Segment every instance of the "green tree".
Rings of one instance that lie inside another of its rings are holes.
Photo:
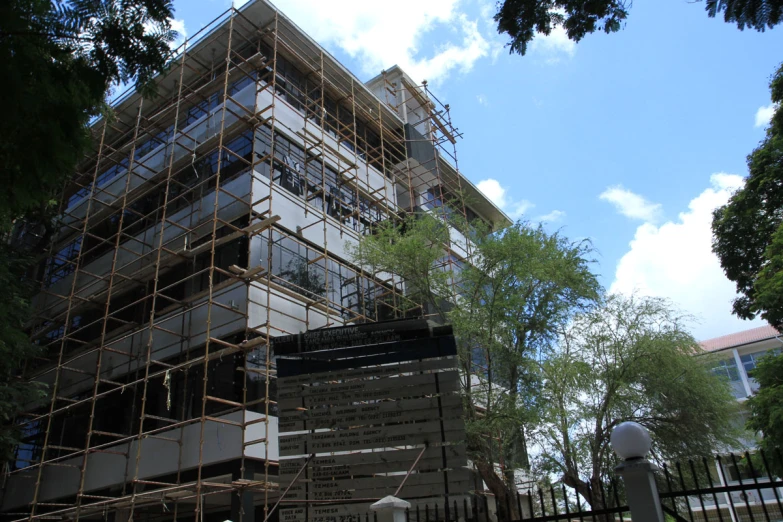
[[[759,445],[767,455],[763,461],[755,460],[756,465],[769,465],[771,473],[783,478],[783,425],[783,354],[769,355],[762,358],[757,366],[752,372],[752,377],[759,383],[759,390],[747,400],[750,416],[747,423],[748,428],[763,435]]]
[[[537,33],[549,34],[557,27],[563,27],[571,40],[578,42],[587,34],[599,31],[610,33],[619,31],[627,17],[632,4],[632,0],[507,0],[498,3],[498,10],[495,16],[499,32],[507,34],[511,39],[509,46],[511,51],[522,55],[526,53],[528,45]],[[708,16],[715,17],[722,14],[726,23],[736,23],[739,29],[752,28],[758,31],[763,31],[778,24],[783,16],[783,0],[706,0],[705,5]]]
[[[105,97],[112,84],[136,81],[149,90],[152,76],[163,68],[170,54],[169,45],[177,35],[170,27],[172,0],[6,0],[0,7],[0,91],[5,104],[4,116],[0,121],[0,161],[5,183],[0,199],[0,226],[7,229],[9,221],[49,203],[66,179],[73,174],[75,166],[89,142],[88,123],[105,108]]]
[[[650,430],[653,442],[652,456],[660,460],[674,460],[709,455],[722,445],[736,443],[738,433],[732,421],[736,418],[736,404],[726,382],[713,375],[703,358],[694,356],[701,350],[685,327],[682,317],[664,300],[634,296],[610,295],[599,306],[576,316],[563,332],[559,343],[539,361],[542,383],[538,399],[540,422],[530,434],[537,450],[534,469],[558,476],[565,485],[574,489],[596,509],[605,508],[600,492],[617,462],[609,444],[610,435],[615,426],[624,421],[636,421]]]
[[[762,142],[747,158],[749,173],[744,186],[734,194],[726,205],[715,210],[712,225],[713,235],[713,248],[727,277],[735,283],[739,296],[733,301],[733,312],[742,319],[751,319],[759,315],[777,328],[783,327],[783,212],[783,111],[776,109]],[[783,100],[783,63],[770,82],[772,102],[779,105]]]
[[[556,337],[556,332],[578,310],[586,308],[598,294],[599,286],[590,269],[590,245],[582,242],[572,243],[558,234],[549,234],[541,228],[519,223],[497,233],[474,232],[472,245],[460,245],[471,251],[470,259],[457,274],[440,267],[450,238],[442,217],[423,214],[409,217],[401,223],[384,225],[350,249],[354,261],[374,273],[392,274],[404,281],[408,309],[421,305],[434,316],[453,325],[458,342],[462,370],[469,452],[483,479],[495,495],[501,519],[519,519],[513,496],[516,492],[513,469],[528,468],[526,426],[536,421],[532,416],[538,383],[531,360]],[[506,513],[507,503],[513,512]]]
[[[152,94],[151,80],[155,73],[163,69],[171,53],[169,45],[177,35],[171,30],[172,0],[7,0],[0,3],[0,95],[4,102],[4,114],[0,121],[0,169],[5,184],[0,194],[0,234],[5,240],[0,248],[0,282],[3,286],[5,298],[0,306],[0,417],[0,458],[9,458],[18,433],[9,424],[24,402],[36,396],[41,390],[19,379],[20,368],[37,352],[22,328],[29,318],[29,298],[35,287],[26,279],[54,228],[57,195],[74,170],[90,142],[89,121],[107,111],[105,100],[113,85],[136,81],[145,94]]]

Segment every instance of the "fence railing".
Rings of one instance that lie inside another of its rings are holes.
[[[678,522],[777,522],[783,520],[783,481],[768,470],[783,469],[783,460],[778,452],[771,457],[760,450],[755,454],[746,453],[742,456],[731,454],[708,459],[704,458],[671,465],[664,465],[659,478],[659,494],[664,513]]]
[[[584,485],[577,491],[562,484],[550,484],[543,487],[524,488],[518,493],[504,497],[500,501],[494,496],[485,492],[446,498],[410,499],[411,507],[404,511],[404,522],[730,522],[783,522],[783,481],[774,473],[783,469],[783,459],[778,451],[772,456],[760,451],[738,455],[732,454],[663,464],[660,470],[645,460],[635,460],[644,465],[619,466],[616,471],[624,480],[614,477],[594,486]],[[307,519],[317,522],[385,522],[389,519],[374,512],[361,509],[346,516]],[[640,502],[639,491],[646,492],[649,502]],[[641,468],[649,476],[649,481],[639,480]],[[394,518],[394,522],[402,522],[402,518]],[[629,470],[637,477],[628,476]]]
[[[582,497],[561,484],[548,486],[543,488],[531,488],[512,496],[507,496],[499,504],[493,495],[479,494],[463,497],[459,500],[451,500],[447,503],[421,504],[412,507],[405,512],[406,522],[551,522],[566,521],[591,522],[630,521],[630,510],[624,499],[622,488],[614,478],[597,490],[587,486]]]
[[[732,454],[665,464],[656,475],[657,491],[666,522],[783,522],[783,481],[768,470],[783,470],[783,460],[778,452],[771,457],[760,450],[752,454],[737,455]],[[436,504],[417,504],[406,511],[406,522],[617,522],[647,520],[638,514],[634,518],[626,499],[623,482],[613,478],[596,490],[586,486],[580,495],[561,484],[523,490],[515,496],[508,496],[498,504],[494,496],[487,494],[477,494],[444,503],[443,498]]]

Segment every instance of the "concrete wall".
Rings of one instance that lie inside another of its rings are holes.
[[[278,430],[278,417],[269,416],[268,455],[265,449],[266,444],[262,443],[254,444],[250,445],[245,448],[245,456],[262,460],[267,458],[271,461],[279,461]],[[266,431],[266,425],[263,423],[258,423],[246,427],[244,441],[245,443],[263,438],[267,438]],[[263,414],[247,411],[245,415],[246,422],[263,418]]]

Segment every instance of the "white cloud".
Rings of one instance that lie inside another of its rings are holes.
[[[364,0],[278,0],[276,6],[319,43],[326,46],[335,45],[360,62],[363,73],[373,76],[396,63],[417,81],[426,80],[438,84],[455,71],[469,71],[477,60],[489,55],[490,45],[478,29],[478,20],[472,20],[458,8],[459,0],[402,0],[379,8],[378,4]],[[443,43],[431,52],[425,53],[421,49],[423,37],[435,28],[445,28],[454,34],[456,40]]]
[[[535,204],[527,200],[520,200],[511,204],[508,208],[504,209],[504,210],[512,220],[520,219],[530,210],[535,207]]]
[[[687,210],[679,214],[677,220],[669,221],[657,226],[649,221],[638,227],[629,250],[619,261],[616,270],[615,279],[610,288],[610,292],[630,293],[636,291],[642,294],[668,298],[682,310],[695,316],[697,322],[694,332],[697,338],[704,339],[726,334],[757,326],[760,322],[744,322],[731,315],[731,302],[735,295],[735,286],[724,275],[717,258],[711,251],[711,222],[713,209],[726,203],[731,194],[744,183],[739,175],[719,173],[711,175],[710,186],[690,202]]]
[[[484,94],[480,94],[476,96],[476,98],[479,104],[486,107],[489,105],[488,102],[487,98]]]
[[[478,189],[494,203],[500,208],[504,208],[507,204],[506,195],[506,189],[503,188],[497,180],[489,178],[491,179],[481,180],[477,185]]]
[[[530,44],[530,51],[544,57],[547,63],[558,63],[563,57],[572,58],[576,51],[576,43],[568,38],[566,31],[563,27],[557,26],[547,35],[540,33],[537,34]]]
[[[661,205],[647,201],[645,198],[626,189],[620,185],[616,185],[608,188],[599,195],[599,198],[612,204],[619,213],[629,218],[651,222],[655,222],[660,218],[661,210]]]
[[[528,210],[532,209],[535,205],[527,200],[512,200],[508,197],[507,190],[495,179],[490,178],[480,181],[477,185],[478,189],[494,203],[508,214],[511,219],[520,219]]]
[[[554,210],[546,214],[541,216],[536,219],[541,222],[552,223],[560,221],[565,218],[567,212],[559,210]]]
[[[171,41],[170,47],[175,50],[178,47],[184,42],[187,37],[187,32],[184,19],[171,19],[171,28],[177,32],[178,34],[177,38],[172,42]]]
[[[777,104],[769,104],[771,105],[763,106],[759,107],[756,113],[755,118],[755,127],[766,127],[770,122],[772,117],[777,109]]]

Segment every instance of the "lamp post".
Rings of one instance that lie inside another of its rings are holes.
[[[628,502],[634,522],[665,522],[654,474],[659,468],[645,459],[651,447],[651,440],[649,432],[640,424],[633,422],[623,422],[614,429],[610,437],[610,443],[615,453],[624,461],[615,468],[615,472],[623,478],[626,488]]]

